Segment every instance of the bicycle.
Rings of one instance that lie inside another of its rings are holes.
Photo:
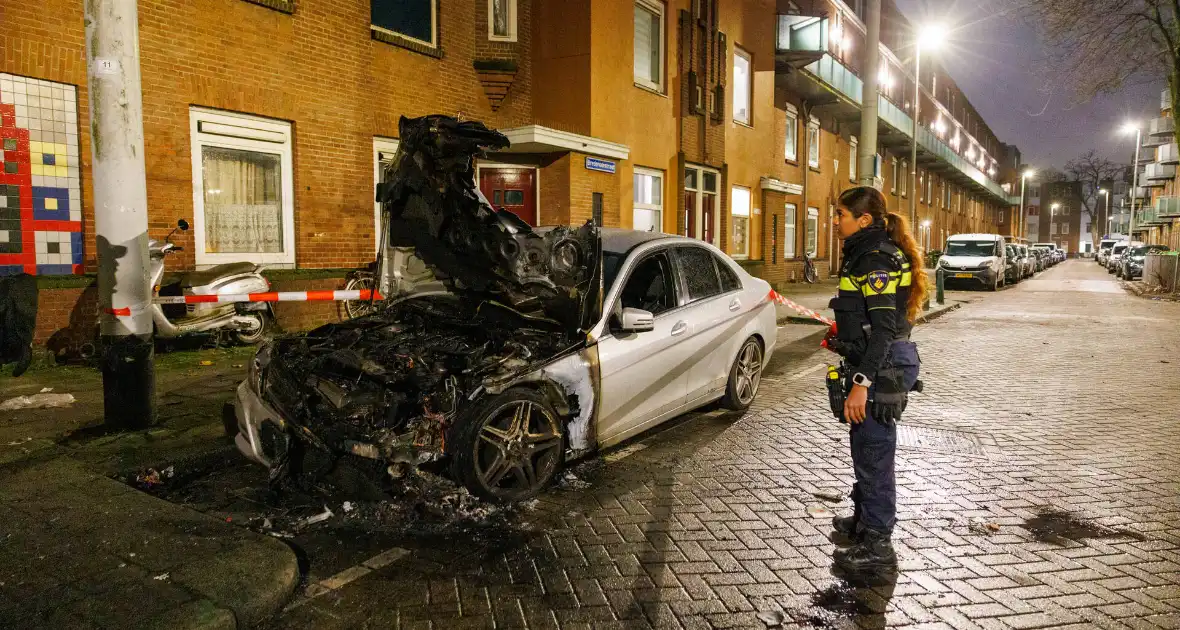
[[[375,269],[375,264],[371,263],[364,268],[354,270],[348,274],[344,290],[376,290]],[[344,300],[340,302],[341,319],[348,320],[372,314],[376,309],[375,303],[371,300]]]
[[[809,254],[804,254],[804,265],[803,277],[807,284],[814,284],[818,279],[818,273]]]

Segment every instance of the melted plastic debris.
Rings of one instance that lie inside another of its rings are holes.
[[[20,396],[8,399],[0,403],[0,411],[12,411],[28,409],[55,408],[68,407],[75,402],[75,397],[71,394],[40,393],[28,396]]]

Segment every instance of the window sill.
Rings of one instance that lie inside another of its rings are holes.
[[[809,164],[809,170],[816,173],[821,173],[821,169],[817,166],[813,166]]]
[[[404,37],[376,27],[371,26],[370,32],[372,39],[431,57],[440,59],[444,56],[441,47],[433,47],[427,44]]]
[[[668,95],[664,92],[662,88],[658,88],[636,82],[632,83],[635,87],[640,89],[651,94],[659,96],[664,98],[668,98]]]
[[[293,14],[295,11],[295,0],[244,0],[247,2],[265,7],[286,14]]]
[[[498,43],[517,43],[519,38],[515,35],[509,36],[495,36],[489,35],[488,41]]]
[[[752,123],[742,121],[734,119],[732,122],[736,125],[742,127],[749,129],[754,129]]]
[[[785,157],[783,162],[792,166],[798,167],[799,165],[797,158]]]

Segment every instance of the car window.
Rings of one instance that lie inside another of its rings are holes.
[[[688,297],[690,302],[708,298],[722,293],[722,287],[716,264],[713,255],[707,250],[701,247],[678,247],[677,254],[679,268],[685,279],[688,291]]]
[[[718,259],[714,256],[715,262],[720,273],[722,292],[728,292],[738,290],[742,288],[741,283],[737,275],[728,264],[723,261]]]
[[[622,290],[620,300],[623,307],[641,309],[656,315],[675,307],[677,303],[673,277],[670,261],[666,252],[657,252],[642,259],[630,273]]]
[[[947,245],[946,255],[953,256],[969,256],[976,257],[993,256],[996,252],[996,243],[993,241],[950,241]]]

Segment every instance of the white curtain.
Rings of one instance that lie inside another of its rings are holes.
[[[283,249],[283,238],[280,155],[216,147],[203,147],[202,157],[206,243],[205,248],[208,253],[281,253]]]

